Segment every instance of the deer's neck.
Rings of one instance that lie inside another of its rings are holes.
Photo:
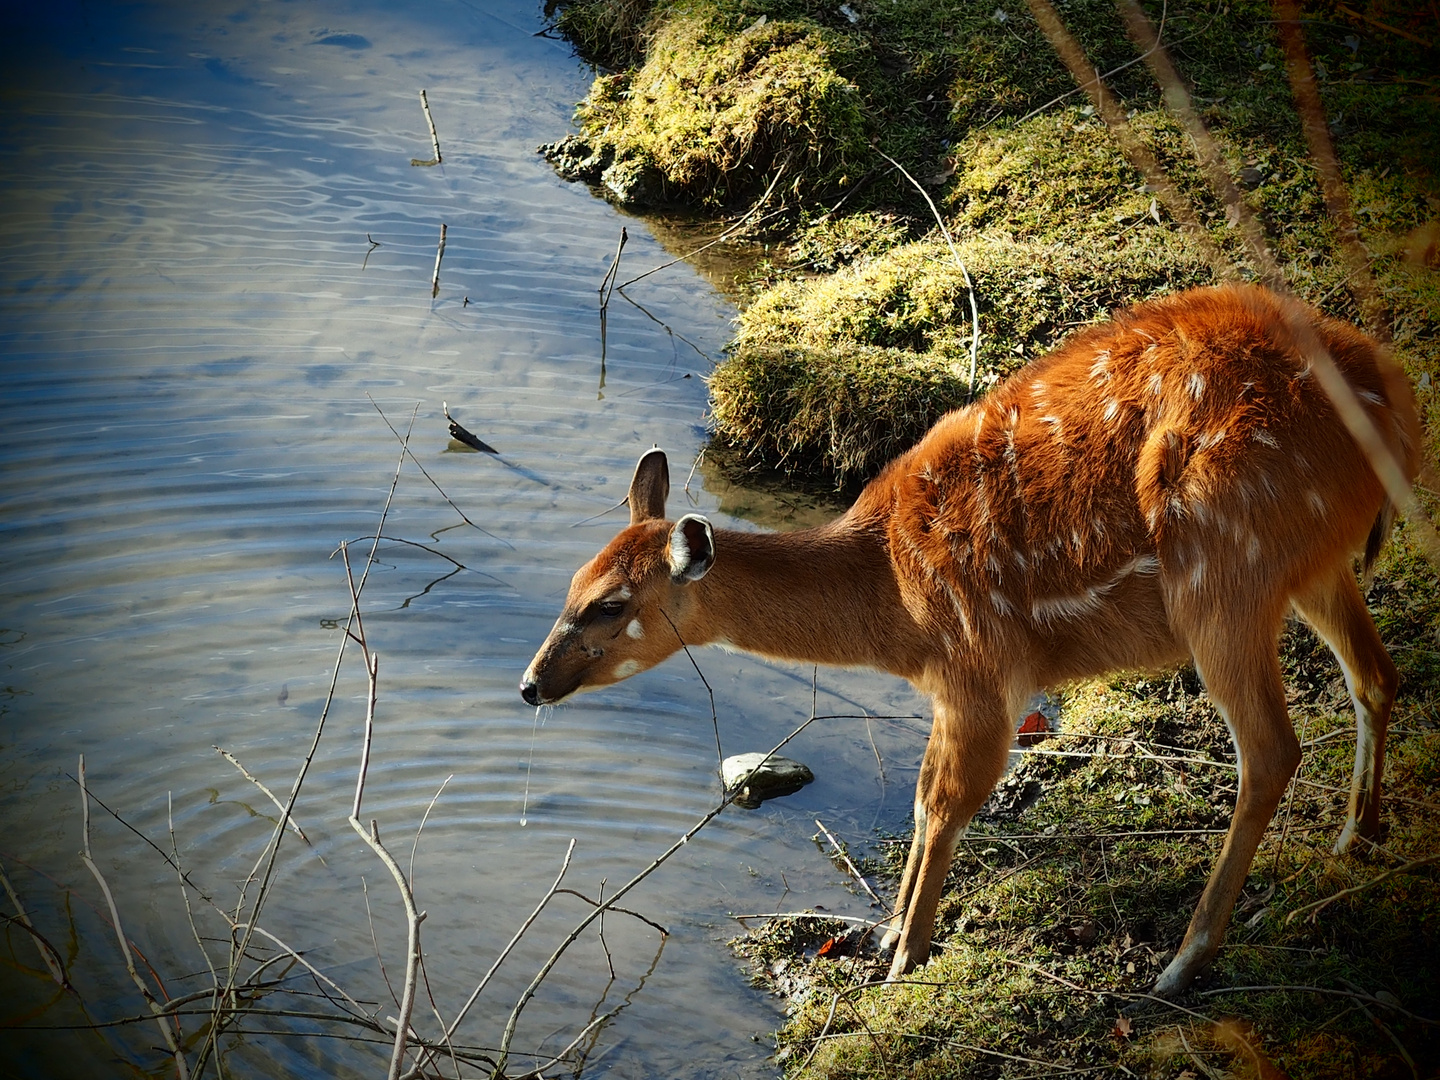
[[[870,666],[902,675],[913,675],[923,664],[923,639],[903,605],[881,528],[856,527],[843,520],[822,528],[789,533],[750,533],[716,530],[715,537],[716,562],[707,576],[682,591],[679,627],[687,643],[714,643],[772,658],[847,666]]]

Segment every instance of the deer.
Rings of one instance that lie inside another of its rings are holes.
[[[1361,330],[1256,286],[1232,285],[1186,291],[1131,307],[1078,331],[970,404],[949,413],[870,481],[843,516],[818,528],[781,533],[726,530],[696,512],[667,520],[668,464],[659,448],[641,456],[628,489],[629,525],[573,576],[560,616],[520,680],[521,698],[534,706],[621,681],[692,645],[714,644],[782,661],[871,668],[904,678],[932,701],[933,720],[913,799],[915,830],[882,946],[895,981],[929,959],[938,903],[960,834],[1005,771],[1018,715],[1038,691],[1113,672],[1162,669],[1191,661],[1234,743],[1239,783],[1232,821],[1184,937],[1152,991],[1165,999],[1180,996],[1217,952],[1262,837],[1300,759],[1278,660],[1278,636],[1291,610],[1311,626],[1338,659],[1357,717],[1357,747],[1347,816],[1334,849],[1340,854],[1379,834],[1384,746],[1399,677],[1367,610],[1354,570],[1358,554],[1367,579],[1396,514],[1373,468],[1319,385],[1306,349],[1325,348],[1409,479],[1419,470],[1420,428],[1411,387],[1396,361]]]

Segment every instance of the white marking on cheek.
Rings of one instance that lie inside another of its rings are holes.
[[[633,639],[640,639],[644,637],[644,632],[643,627],[638,619],[632,619],[626,627],[626,632],[629,637]]]
[[[613,669],[613,674],[616,679],[624,679],[636,673],[640,668],[639,662],[633,659],[629,659],[622,662]]]

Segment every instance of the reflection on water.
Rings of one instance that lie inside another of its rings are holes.
[[[403,848],[445,778],[414,857],[431,992],[452,1016],[578,842],[568,882],[587,894],[630,877],[704,813],[719,792],[709,700],[685,658],[540,717],[519,702],[516,679],[556,614],[570,573],[620,527],[624,512],[588,521],[622,499],[634,460],[656,442],[689,467],[704,438],[705,376],[729,333],[730,306],[683,265],[646,278],[609,305],[603,389],[595,293],[627,222],[626,266],[645,269],[670,258],[646,229],[553,175],[532,149],[562,131],[589,78],[563,45],[537,36],[538,8],[525,1],[284,5],[230,0],[216,4],[35,5],[0,16],[0,321],[3,583],[0,587],[0,864],[65,962],[85,1011],[50,983],[25,937],[6,938],[3,1021],[55,1026],[138,1014],[143,1008],[118,961],[99,890],[74,854],[81,844],[75,761],[84,752],[91,790],[167,851],[169,806],[184,867],[218,901],[230,904],[268,839],[274,807],[213,748],[222,747],[283,797],[316,730],[349,604],[336,543],[368,549],[395,476],[404,434],[410,443],[365,595],[366,631],[382,662],[367,810]],[[822,903],[832,910],[867,911],[808,840],[817,814],[848,840],[903,820],[924,727],[912,720],[819,724],[785,751],[816,768],[816,784],[752,814],[728,811],[628,900],[673,932],[657,964],[658,935],[643,923],[606,920],[617,979],[593,936],[579,944],[526,1013],[517,1046],[564,1046],[595,1011],[630,1003],[598,1036],[587,1075],[772,1075],[766,1035],[780,1020],[724,949],[736,913]],[[286,841],[265,923],[363,1001],[390,1001],[375,959],[367,904],[391,975],[402,965],[403,924],[384,872],[346,826],[364,710],[364,677],[350,660],[296,811],[313,846]],[[158,854],[97,808],[92,839],[131,938],[174,996],[208,981],[173,874]],[[725,754],[767,748],[811,711],[811,673],[703,651]],[[16,1076],[107,1075],[156,1061],[154,1027],[98,1035],[6,1029],[0,1043]],[[373,1074],[380,1050],[331,1041],[253,1038],[227,1055],[230,1076]],[[472,1040],[493,1040],[527,979],[585,908],[571,900],[540,919],[466,1022]],[[858,673],[821,673],[821,711],[909,714],[916,704],[906,688]],[[732,498],[710,476],[689,486],[696,506],[725,522]],[[441,403],[499,455],[453,451]],[[426,88],[445,162],[412,168],[433,153],[417,90]],[[431,285],[441,224],[447,238],[436,296]]]

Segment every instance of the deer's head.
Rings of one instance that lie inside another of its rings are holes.
[[[630,524],[594,558],[574,574],[562,613],[520,681],[521,697],[531,705],[557,702],[576,692],[613,684],[663,661],[683,644],[677,628],[689,586],[706,575],[715,560],[712,526],[703,516],[689,514],[672,523],[663,517],[670,484],[665,453],[654,448],[640,458],[629,491]]]

